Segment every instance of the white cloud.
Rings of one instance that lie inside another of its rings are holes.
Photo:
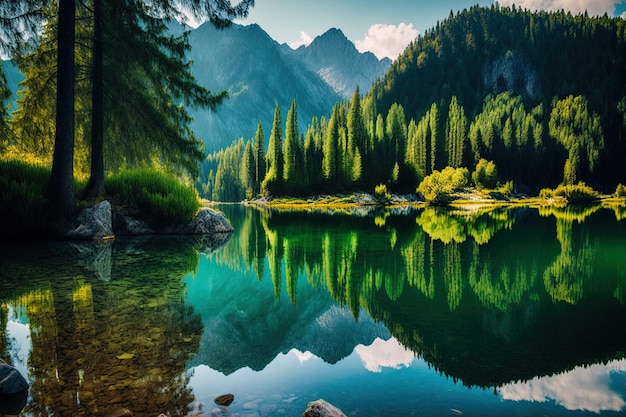
[[[312,42],[313,38],[307,33],[301,30],[300,34],[300,38],[296,41],[290,43],[289,46],[294,50],[300,47],[301,46],[307,46]]]
[[[410,42],[416,39],[418,32],[414,27],[412,23],[409,24],[401,23],[397,26],[393,25],[377,24],[371,25],[363,40],[357,40],[355,43],[356,48],[361,52],[370,51],[380,59],[386,57],[394,59],[404,50]]]
[[[500,0],[499,3],[503,6],[510,6],[514,4],[518,7],[534,11],[538,10],[555,11],[563,9],[563,10],[572,12],[573,14],[584,13],[586,10],[590,16],[602,15],[606,13],[611,16],[615,11],[615,5],[621,1],[614,0]]]
[[[365,346],[360,344],[355,347],[355,351],[360,358],[365,368],[372,372],[381,372],[383,367],[388,367],[396,369],[400,368],[402,365],[406,367],[410,366],[415,357],[413,353],[404,347],[394,338],[385,341],[377,337],[374,342],[369,346]]]
[[[626,20],[626,11],[625,11],[619,16],[623,19]]]
[[[602,366],[598,364],[586,367],[576,367],[572,371],[548,377],[535,378],[529,381],[509,384],[502,387],[498,390],[503,399],[517,401],[545,402],[551,399],[569,410],[582,410],[598,413],[605,410],[616,411],[621,411],[626,407],[626,403],[619,393],[612,391],[610,374],[614,372],[624,373],[626,369],[626,360],[618,360]]]

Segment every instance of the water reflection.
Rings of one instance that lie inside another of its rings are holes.
[[[596,364],[586,367],[579,366],[570,371],[546,377],[538,377],[526,382],[519,382],[508,384],[497,390],[504,400],[542,402],[553,400],[568,410],[579,410],[597,413],[604,411],[613,411],[618,412],[626,408],[626,403],[621,393],[614,391],[613,375],[626,372],[626,359],[610,361],[608,364]]]
[[[626,257],[626,223],[616,221],[614,211],[592,207],[562,210],[534,209],[445,210],[438,208],[340,213],[283,213],[240,206],[224,206],[237,233],[227,242],[197,242],[167,238],[110,242],[102,245],[51,244],[6,248],[0,258],[0,356],[23,368],[34,388],[26,415],[104,415],[126,407],[139,415],[210,413],[212,398],[229,391],[237,394],[233,412],[240,416],[302,413],[308,401],[321,397],[354,414],[406,415],[408,411],[443,415],[459,409],[487,415],[476,401],[503,415],[522,402],[530,414],[559,414],[546,404],[557,402],[567,409],[594,411],[624,409],[619,400],[626,392],[623,360],[626,343]],[[583,377],[594,385],[578,387],[594,395],[583,405],[556,388],[575,389]]]
[[[181,298],[185,288],[179,279],[197,268],[198,256],[193,244],[184,240],[145,239],[102,244],[94,243],[65,243],[43,244],[35,252],[32,247],[18,246],[4,248],[1,269],[5,275],[2,280],[2,324],[0,333],[0,355],[16,365],[31,382],[31,399],[24,412],[32,416],[63,415],[109,415],[121,407],[131,408],[139,415],[157,415],[164,409],[179,415],[185,415],[193,398],[185,371],[185,362],[190,353],[197,351],[202,330],[200,318]]]
[[[563,210],[542,210],[539,217],[536,210],[499,208],[475,212],[430,208],[400,215],[375,213],[362,217],[318,214],[280,213],[250,209],[231,207],[229,214],[241,230],[254,231],[254,223],[262,226],[265,243],[259,246],[258,231],[238,237],[245,248],[239,257],[224,252],[216,253],[215,262],[228,265],[237,260],[256,269],[257,280],[270,279],[277,300],[285,290],[297,310],[310,296],[300,297],[302,280],[313,288],[324,288],[340,306],[346,306],[356,319],[363,308],[376,322],[382,322],[393,336],[416,355],[423,357],[438,370],[470,386],[492,387],[541,375],[548,375],[583,364],[612,359],[623,352],[626,313],[621,300],[626,268],[621,254],[625,251],[624,225],[614,223],[606,211],[598,213],[599,207],[570,208]],[[265,271],[259,259],[267,259],[268,267]]]

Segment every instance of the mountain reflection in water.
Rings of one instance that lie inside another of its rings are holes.
[[[309,401],[322,397],[351,415],[448,415],[457,411],[485,415],[567,415],[578,412],[608,413],[625,409],[626,287],[626,227],[618,212],[596,207],[563,210],[495,209],[470,212],[430,208],[377,211],[288,213],[227,204],[222,207],[237,230],[230,240],[208,250],[190,242],[166,237],[139,241],[118,239],[106,247],[53,243],[6,248],[0,256],[0,340],[0,356],[17,365],[33,385],[26,415],[105,415],[121,407],[133,410],[136,415],[212,413],[212,398],[229,391],[236,395],[230,410],[237,416],[300,415]]]

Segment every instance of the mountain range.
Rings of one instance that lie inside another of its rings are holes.
[[[314,39],[311,44],[294,50],[286,44],[280,44],[269,36],[262,28],[255,24],[245,26],[233,24],[228,29],[218,30],[210,23],[206,23],[193,30],[172,21],[169,25],[169,32],[176,36],[181,35],[185,29],[189,30],[189,41],[191,48],[187,58],[192,62],[192,70],[199,84],[215,92],[228,91],[229,97],[215,112],[205,109],[188,109],[194,119],[190,128],[204,141],[206,153],[211,153],[229,145],[232,141],[241,137],[248,139],[254,137],[259,121],[263,125],[266,141],[269,136],[276,103],[281,107],[283,120],[293,99],[297,102],[299,125],[303,131],[314,116],[328,115],[335,102],[349,99],[358,85],[362,93],[367,92],[375,80],[383,77],[392,62],[387,57],[379,61],[371,52],[360,53],[339,29],[331,29]],[[11,61],[2,61],[9,89],[14,93],[9,103],[15,108],[18,86],[23,77]]]
[[[392,62],[388,59],[378,60],[371,52],[360,53],[339,29],[332,29],[314,39],[311,44],[294,50],[285,44],[279,44],[256,24],[245,26],[234,24],[228,29],[218,30],[208,23],[191,31],[189,39],[192,48],[189,55],[197,82],[215,92],[227,90],[230,97],[213,113],[207,110],[191,110],[194,120],[191,127],[197,136],[203,139],[207,153],[226,146],[239,137],[249,139],[254,136],[258,123],[262,122],[266,143],[269,136],[275,107],[280,105],[283,121],[292,100],[296,99],[300,131],[304,130],[314,116],[328,115],[335,102],[349,99],[358,85],[362,92],[367,92],[375,80],[383,77]]]

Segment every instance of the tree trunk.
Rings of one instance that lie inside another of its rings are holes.
[[[91,198],[104,195],[104,156],[103,151],[104,131],[103,82],[103,29],[102,0],[94,0],[94,35],[93,52],[92,75],[92,129],[91,160],[90,179],[84,196]]]
[[[73,170],[74,128],[74,50],[75,28],[75,0],[59,0],[57,79],[56,132],[51,177],[48,191],[50,199],[53,205],[51,214],[58,220],[62,220],[73,211],[75,199],[74,191]]]

